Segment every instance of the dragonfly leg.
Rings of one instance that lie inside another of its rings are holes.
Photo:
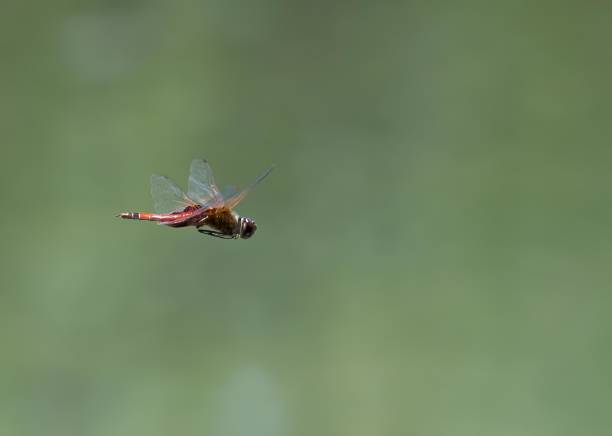
[[[236,239],[236,235],[229,235],[215,231],[208,230],[202,229],[198,229],[198,233],[199,232],[206,235],[215,237],[223,239]]]

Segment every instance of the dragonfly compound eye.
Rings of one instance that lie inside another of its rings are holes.
[[[241,228],[241,238],[246,239],[250,238],[255,232],[257,228],[256,224],[251,219],[247,218],[243,218],[243,220]]]

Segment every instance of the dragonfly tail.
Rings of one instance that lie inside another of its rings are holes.
[[[132,212],[124,212],[115,216],[124,219],[142,220],[147,221],[162,221],[165,217],[162,215],[146,213]]]

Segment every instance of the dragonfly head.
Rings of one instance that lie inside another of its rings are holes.
[[[257,226],[253,220],[247,217],[240,217],[240,238],[245,239],[249,238],[256,232]]]

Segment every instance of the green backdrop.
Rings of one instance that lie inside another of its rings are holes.
[[[179,435],[183,436],[388,435],[544,436],[609,435],[612,380],[611,217],[611,7],[603,2],[425,2],[221,0],[179,2],[70,0],[25,2],[5,1],[0,22],[0,132],[3,199],[0,286],[0,435]],[[120,211],[151,211],[148,176],[157,171],[185,186],[190,160],[207,157],[220,184],[246,185],[271,163],[277,168],[237,209],[258,222],[259,232],[247,242],[205,238],[194,231],[119,220],[113,216]]]

